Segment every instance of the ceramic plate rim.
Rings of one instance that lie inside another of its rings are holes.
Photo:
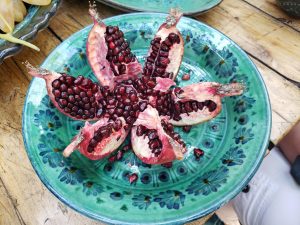
[[[268,120],[266,124],[266,133],[265,138],[262,144],[261,149],[265,149],[260,151],[259,158],[255,163],[248,175],[225,197],[218,202],[222,202],[222,204],[217,204],[213,205],[205,211],[200,212],[193,215],[184,217],[177,219],[155,223],[159,225],[162,224],[186,223],[200,218],[210,213],[215,211],[224,205],[238,194],[240,193],[243,188],[247,185],[254,175],[262,161],[270,139],[272,117],[271,116],[271,107],[269,97],[266,86],[263,79],[256,66],[245,52],[232,40],[223,33],[216,29],[200,21],[195,20],[184,16],[184,19],[193,21],[199,24],[220,34],[227,40],[235,46],[246,59],[248,59],[253,68],[262,84],[262,90],[266,97],[266,112]],[[99,220],[106,223],[113,224],[121,224],[128,225],[133,223],[110,219],[102,216],[98,214],[92,213],[78,207],[63,197],[59,195],[56,191],[48,182],[37,169],[33,160],[33,156],[29,152],[29,147],[24,137],[26,136],[24,129],[25,120],[24,113],[27,108],[28,93],[30,89],[33,82],[36,78],[33,78],[29,86],[27,91],[23,109],[22,114],[22,133],[25,149],[29,158],[33,168],[37,174],[39,178],[49,191],[55,195],[58,199],[71,208],[80,213],[86,216],[95,220]],[[107,18],[103,20],[104,22],[112,18],[116,19],[120,18],[124,16],[131,16],[140,15],[149,16],[154,15],[165,16],[168,14],[162,13],[137,12],[137,13],[124,14]],[[63,41],[68,41],[72,36],[80,32],[84,29],[90,28],[93,25],[91,24],[76,32]],[[47,63],[50,55],[53,54],[60,45],[58,45],[47,57],[41,65],[42,66]]]
[[[161,12],[155,12],[145,9],[140,9],[135,7],[131,7],[118,3],[117,3],[112,0],[96,0],[99,1],[99,2],[114,8],[127,12],[135,11],[139,12],[154,13],[163,13]],[[212,9],[216,7],[220,4],[221,4],[223,0],[217,0],[220,1],[216,4],[212,6],[204,8],[204,9],[187,12],[183,12],[185,16],[194,16],[207,12],[207,11]]]

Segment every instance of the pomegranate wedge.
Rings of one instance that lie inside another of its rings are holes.
[[[233,96],[243,94],[244,86],[239,83],[223,84],[212,82],[204,82],[202,83],[194,84],[181,88],[175,88],[172,93],[172,115],[169,121],[172,124],[178,126],[193,125],[198,124],[211,119],[218,115],[220,113],[222,105],[221,98],[227,96]]]
[[[63,153],[64,157],[68,157],[74,150],[78,149],[83,155],[92,160],[98,160],[103,158],[111,153],[119,147],[124,141],[129,131],[125,129],[126,124],[123,118],[118,119],[114,121],[111,121],[107,118],[103,118],[98,121],[93,125],[87,122],[80,132],[72,141],[66,148]]]
[[[89,12],[94,21],[94,25],[91,30],[88,37],[86,45],[86,50],[89,63],[95,75],[99,81],[102,85],[107,86],[114,87],[115,79],[121,80],[125,80],[131,78],[136,78],[138,74],[142,73],[142,67],[133,53],[132,53],[128,43],[125,39],[122,31],[116,26],[106,26],[102,21],[99,16],[98,12],[96,10],[95,5],[90,5]]]
[[[182,159],[183,155],[186,151],[185,144],[180,138],[179,134],[175,133],[173,129],[173,126],[166,121],[161,119],[158,114],[157,110],[152,107],[148,105],[147,109],[139,114],[139,116],[135,122],[131,134],[131,138],[132,146],[133,150],[138,157],[145,163],[150,164],[160,164],[172,161],[176,159]]]
[[[176,26],[182,15],[179,11],[175,9],[171,9],[170,13],[165,22],[161,25],[156,34],[154,38],[151,42],[151,45],[145,63],[143,71],[143,76],[151,76],[158,77],[175,79],[177,75],[182,60],[184,49],[184,42],[182,37],[179,31]]]
[[[26,62],[26,66],[28,69],[29,74],[35,77],[41,78],[45,80],[48,94],[52,102],[60,112],[74,119],[79,120],[96,120],[104,116],[104,110],[103,106],[99,101],[102,97],[99,85],[86,78],[82,76],[75,78],[69,75],[50,71],[41,68],[33,67],[30,63]]]

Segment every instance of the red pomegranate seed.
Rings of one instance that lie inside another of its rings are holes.
[[[117,159],[116,155],[112,155],[114,156],[109,157],[108,161],[111,163],[115,162]]]
[[[190,78],[190,74],[185,74],[182,76],[182,80],[189,80]]]
[[[136,183],[137,179],[138,179],[138,175],[135,173],[133,173],[128,176],[128,177],[130,184]]]
[[[198,160],[204,155],[204,151],[199,148],[194,148],[194,155],[197,160]]]
[[[122,150],[125,151],[129,151],[127,150],[131,149],[131,144],[128,144],[124,146]]]
[[[183,126],[183,131],[187,133],[190,132],[190,131],[191,130],[192,126],[185,125],[187,126]]]

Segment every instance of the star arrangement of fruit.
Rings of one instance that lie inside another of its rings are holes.
[[[167,164],[177,159],[182,159],[187,150],[186,145],[178,133],[174,132],[174,126],[183,126],[187,130],[192,126],[212,119],[220,113],[222,105],[221,99],[226,96],[241,95],[245,87],[239,83],[222,84],[214,82],[204,82],[193,84],[183,87],[177,87],[174,81],[181,65],[184,49],[184,41],[176,26],[182,15],[178,10],[172,9],[164,22],[159,28],[151,44],[143,67],[132,52],[121,30],[116,26],[106,26],[101,20],[93,3],[88,11],[95,22],[87,38],[86,49],[88,61],[100,84],[93,82],[89,79],[82,76],[75,77],[66,74],[49,71],[45,69],[33,67],[30,63],[25,63],[31,76],[45,79],[48,94],[53,103],[59,111],[73,119],[86,121],[84,126],[65,149],[63,153],[66,158],[75,150],[79,150],[83,155],[92,160],[98,160],[110,155],[122,144],[130,132],[132,150],[141,161],[147,164]],[[204,153],[199,149],[194,149],[194,155],[199,157]],[[185,75],[182,79],[189,79],[189,75]],[[117,154],[112,156],[117,158]]]

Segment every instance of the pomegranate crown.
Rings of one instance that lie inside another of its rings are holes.
[[[41,77],[46,75],[50,75],[48,74],[52,73],[48,70],[43,68],[37,67],[35,67],[27,61],[26,61],[21,64],[25,65],[31,75]]]
[[[169,14],[166,19],[166,24],[167,28],[171,27],[177,24],[177,23],[181,17],[182,16],[182,12],[177,8],[171,8]]]
[[[91,2],[90,0],[89,3],[89,12],[90,16],[95,20],[93,21],[100,22],[102,21],[99,14],[97,10],[95,1]]]

